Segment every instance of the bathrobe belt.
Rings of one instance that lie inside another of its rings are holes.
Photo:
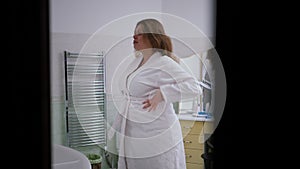
[[[131,95],[127,92],[123,90],[122,89],[122,93],[128,104],[129,103],[140,103],[140,104],[144,101],[148,99],[148,97],[136,97]]]

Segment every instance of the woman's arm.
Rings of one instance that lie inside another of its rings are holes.
[[[160,86],[160,90],[162,94],[163,98],[166,102],[177,102],[182,100],[182,99],[198,97],[202,94],[200,86],[198,84],[196,79],[189,75],[186,75],[186,77],[175,80],[169,80],[172,82],[164,84]]]
[[[156,81],[157,88],[152,98],[148,99],[143,102],[145,108],[149,108],[149,111],[154,110],[158,104],[162,101],[169,102],[177,102],[182,100],[182,99],[199,97],[202,93],[201,87],[198,84],[197,79],[187,72],[177,63],[171,60],[163,60],[159,65],[156,73],[158,74],[153,81]]]

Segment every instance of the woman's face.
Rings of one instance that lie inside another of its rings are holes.
[[[135,28],[133,39],[134,39],[133,42],[135,50],[139,51],[144,49],[151,48],[152,48],[152,46],[149,40],[146,36],[143,35],[143,32],[142,25],[137,25],[136,30]]]

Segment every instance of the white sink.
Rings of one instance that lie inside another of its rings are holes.
[[[78,151],[68,147],[56,144],[53,144],[52,149],[52,169],[91,169],[91,165],[87,157],[82,153]]]

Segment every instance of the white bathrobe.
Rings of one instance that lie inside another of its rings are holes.
[[[172,104],[182,99],[200,96],[201,92],[196,80],[192,75],[188,73],[177,63],[167,56],[162,56],[159,52],[155,52],[144,65],[136,69],[142,60],[142,56],[137,56],[129,66],[122,77],[119,81],[121,90],[124,97],[123,107],[118,115],[112,127],[118,131],[119,141],[119,152],[118,169],[186,169],[186,165],[184,149],[180,124]],[[151,111],[142,108],[143,106],[142,102],[153,97],[154,94],[157,89],[160,89],[164,100],[159,104],[155,110]]]

